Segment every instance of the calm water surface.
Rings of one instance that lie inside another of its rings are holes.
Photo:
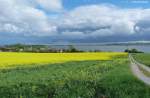
[[[109,51],[117,52],[121,52],[125,50],[126,49],[131,49],[135,48],[141,51],[145,52],[149,52],[150,54],[150,45],[74,45],[74,47],[80,50],[88,51],[93,50]],[[49,47],[55,48],[62,49],[66,49],[70,46],[66,45],[56,45],[58,46],[53,45]]]

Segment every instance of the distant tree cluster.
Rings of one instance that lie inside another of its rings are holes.
[[[138,50],[134,48],[135,49],[127,49],[123,52],[132,53],[143,53],[143,52]]]
[[[68,52],[85,52],[80,50],[79,50],[74,47],[73,45],[69,45],[69,48],[65,51]]]

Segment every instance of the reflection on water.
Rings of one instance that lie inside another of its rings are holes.
[[[74,45],[74,47],[80,50],[88,51],[93,50],[109,51],[120,52],[124,51],[126,49],[131,49],[135,48],[141,51],[146,52],[150,52],[150,45]],[[53,48],[63,49],[67,49],[68,47],[68,45],[55,45],[57,46],[54,45],[49,46]]]

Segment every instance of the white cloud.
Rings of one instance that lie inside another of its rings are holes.
[[[124,36],[129,36],[139,34],[146,34],[150,32],[150,9],[142,9],[138,8],[128,9],[119,8],[115,6],[111,5],[91,5],[81,6],[74,9],[65,13],[59,13],[62,9],[63,11],[62,0],[8,0],[0,0],[0,32],[8,32],[12,34],[14,33],[29,36],[56,36],[70,38],[76,38],[76,39],[80,38],[99,37],[99,36],[103,37],[119,35]],[[45,10],[51,12],[56,12],[61,16],[54,17],[55,15],[54,16],[46,13]]]
[[[56,26],[52,24],[49,20],[48,16],[45,14],[43,10],[40,10],[36,8],[34,7],[36,6],[32,6],[28,4],[30,2],[23,3],[25,2],[20,2],[17,0],[0,0],[0,23],[1,27],[0,28],[0,32],[6,32],[19,33],[23,35],[27,35],[42,36],[54,35],[56,31]]]
[[[139,21],[142,18],[144,10],[140,9],[121,9],[113,6],[97,5],[93,5],[91,6],[85,6],[79,7],[69,13],[62,19],[62,24],[61,22],[60,28],[65,28],[65,30],[69,29],[70,30],[77,30],[87,33],[87,35],[94,35],[94,33],[96,37],[98,35],[101,36],[108,36],[116,34],[125,35],[133,34],[137,32],[134,31],[134,26],[138,20]],[[89,32],[88,33],[84,31],[88,31],[89,29]]]

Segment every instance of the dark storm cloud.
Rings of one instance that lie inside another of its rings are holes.
[[[145,19],[143,20],[137,21],[139,22],[135,25],[135,29],[137,33],[144,35],[148,35],[150,32],[150,20],[149,19]]]

